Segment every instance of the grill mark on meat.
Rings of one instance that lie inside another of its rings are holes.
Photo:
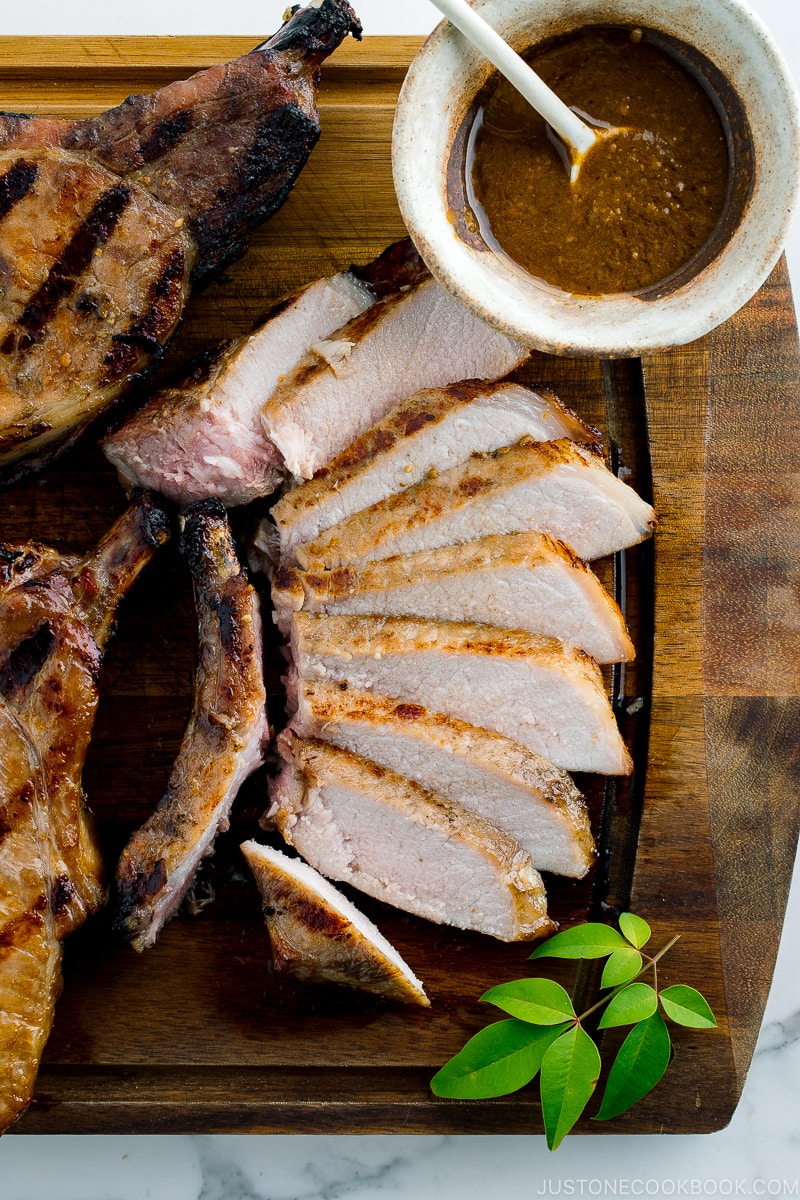
[[[24,159],[18,159],[0,178],[0,220],[4,219],[18,202],[30,191],[38,175],[38,168],[36,164]]]
[[[29,684],[39,672],[49,656],[55,643],[55,637],[50,622],[44,622],[38,629],[11,652],[0,672],[0,695],[9,698]]]
[[[51,907],[54,916],[59,917],[64,914],[75,897],[75,888],[67,876],[61,873],[54,882],[51,894]]]
[[[185,255],[182,247],[178,244],[170,253],[160,274],[152,285],[148,307],[143,315],[135,317],[127,331],[114,336],[112,349],[104,360],[108,370],[103,386],[119,378],[139,361],[143,352],[156,361],[164,354],[164,340],[173,323],[176,299],[181,293],[185,263]]]
[[[321,134],[317,124],[295,104],[288,104],[269,114],[258,126],[252,141],[231,179],[231,187],[219,187],[218,202],[189,221],[190,232],[199,249],[199,259],[191,275],[193,286],[201,286],[244,253],[248,231],[266,220],[281,207],[294,185],[298,156],[307,159]]]
[[[47,909],[47,897],[41,894],[31,905],[28,910],[6,924],[0,932],[0,958],[14,951],[18,942],[25,942],[23,931],[28,926],[39,926],[44,922],[41,913]]]
[[[63,300],[70,296],[76,288],[78,279],[87,269],[96,250],[108,242],[130,200],[131,190],[121,183],[102,194],[67,244],[60,258],[53,266],[44,282],[34,295],[17,321],[17,325],[28,331],[28,338],[19,338],[18,349],[24,349],[40,339],[46,326]]]
[[[178,112],[173,118],[165,118],[156,123],[148,137],[141,142],[140,149],[142,158],[145,163],[159,157],[175,146],[192,127],[193,119],[190,109]]]

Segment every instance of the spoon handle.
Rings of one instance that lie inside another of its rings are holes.
[[[482,52],[556,132],[562,140],[572,147],[580,157],[595,143],[596,135],[544,82],[483,18],[464,0],[431,0],[435,7],[444,14],[466,39]]]

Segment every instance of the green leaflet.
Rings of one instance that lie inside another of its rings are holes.
[[[617,931],[604,924],[587,922],[554,935],[541,944],[530,956],[531,959],[546,957],[553,957],[565,959],[592,959],[604,957],[629,945]]]
[[[659,997],[665,1012],[672,1020],[681,1025],[694,1028],[715,1028],[717,1023],[713,1013],[705,999],[699,991],[687,985],[674,985],[660,992]]]
[[[660,1012],[655,1011],[650,1017],[634,1026],[622,1044],[610,1071],[600,1109],[593,1119],[598,1120],[607,1120],[621,1114],[645,1096],[660,1080],[669,1064],[671,1049],[669,1034]]]
[[[601,988],[615,987],[629,982],[637,976],[642,969],[643,962],[641,954],[634,947],[628,946],[613,952],[605,964],[601,979]]]
[[[515,1020],[505,1020],[489,1026],[474,1036],[432,1079],[431,1087],[435,1095],[459,1099],[480,1099],[506,1095],[521,1088],[531,1081],[539,1070],[546,1051],[564,1027],[538,1026]]]
[[[542,1109],[548,1146],[551,1151],[556,1149],[582,1113],[596,1086],[601,1068],[600,1055],[592,1039],[579,1025],[574,1025],[554,1041],[545,1054],[541,1065],[540,1086]]]
[[[634,914],[625,912],[619,916],[619,924],[621,932],[634,947],[640,948],[647,944],[651,936],[651,929],[647,922]]]
[[[658,997],[655,991],[650,985],[643,983],[632,983],[612,997],[599,1023],[599,1028],[609,1028],[643,1021],[656,1011],[658,1004]]]
[[[491,1003],[513,1016],[530,1023],[548,1026],[560,1024],[576,1015],[569,994],[557,983],[549,979],[528,978],[497,986],[489,990],[481,997],[481,1001]]]
[[[508,1013],[511,1019],[494,1023],[473,1037],[436,1075],[430,1085],[436,1095],[458,1099],[480,1099],[506,1095],[526,1085],[539,1073],[543,1116],[549,1149],[555,1150],[583,1112],[597,1084],[601,1069],[600,1054],[581,1023],[600,1008],[605,1010],[599,1022],[601,1029],[632,1025],[612,1064],[596,1120],[607,1120],[621,1114],[645,1096],[663,1076],[671,1057],[670,1035],[661,1010],[679,1024],[699,1029],[715,1027],[715,1018],[703,995],[690,986],[674,985],[656,995],[657,964],[681,936],[675,933],[656,953],[641,952],[651,937],[649,924],[631,912],[619,916],[620,932],[604,924],[588,922],[553,936],[537,948],[530,958],[591,959],[606,958],[600,988],[609,990],[577,1016],[568,992],[556,981],[539,978],[520,979],[490,988],[481,998]],[[638,978],[652,970],[654,987]]]

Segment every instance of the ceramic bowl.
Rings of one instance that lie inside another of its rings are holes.
[[[797,93],[783,58],[760,19],[738,0],[505,0],[476,0],[474,7],[518,50],[592,23],[631,25],[657,30],[697,50],[711,65],[709,81],[731,120],[732,190],[727,212],[710,243],[691,264],[663,284],[642,293],[585,298],[539,283],[504,255],[491,251],[465,215],[464,156],[472,109],[494,68],[446,21],[424,43],[408,73],[399,99],[393,134],[393,171],[398,198],[406,225],[431,271],[460,302],[491,324],[529,346],[557,354],[600,357],[626,357],[695,340],[729,317],[757,291],[779,259],[800,194],[800,118]]]

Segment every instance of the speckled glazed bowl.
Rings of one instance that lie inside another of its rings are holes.
[[[567,356],[624,357],[695,340],[729,317],[757,291],[779,258],[800,194],[800,117],[797,93],[781,54],[760,20],[739,0],[476,0],[474,7],[518,50],[588,24],[636,25],[660,31],[697,50],[712,65],[709,80],[731,121],[732,189],[726,214],[707,248],[669,280],[642,293],[587,298],[542,285],[504,255],[491,251],[465,215],[464,163],[467,135],[476,98],[494,70],[446,21],[426,41],[409,70],[399,100],[393,134],[394,181],[405,223],[431,271],[463,304],[491,324],[532,347]]]

